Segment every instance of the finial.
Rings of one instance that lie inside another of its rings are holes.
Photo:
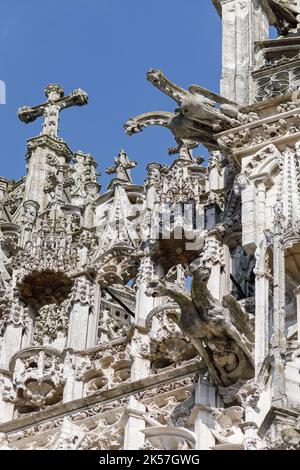
[[[46,96],[49,100],[56,100],[63,97],[64,95],[64,90],[60,85],[56,84],[49,84],[45,89],[44,91]]]
[[[186,139],[175,139],[179,146],[175,147],[170,147],[168,151],[169,155],[179,154],[179,158],[183,159],[192,160],[193,160],[192,150],[198,147],[199,143],[195,141]]]
[[[121,149],[117,157],[114,158],[114,163],[116,164],[112,167],[108,167],[105,172],[108,174],[117,174],[116,179],[120,181],[118,182],[128,183],[132,183],[132,180],[130,170],[136,166],[137,162],[133,160],[129,160],[128,156],[125,150]]]
[[[18,109],[18,116],[20,120],[26,123],[32,122],[39,117],[44,117],[42,132],[43,135],[47,135],[55,139],[58,139],[58,133],[59,115],[60,111],[73,106],[81,106],[87,104],[88,100],[88,96],[83,90],[79,89],[74,90],[67,96],[64,95],[64,89],[60,86],[56,84],[50,84],[44,90],[48,100],[41,104],[31,107],[26,106]]]

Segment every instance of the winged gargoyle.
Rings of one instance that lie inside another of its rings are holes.
[[[174,100],[180,106],[173,112],[157,111],[145,113],[129,119],[124,126],[126,133],[130,135],[140,132],[146,127],[153,125],[158,125],[166,127],[174,134],[175,138],[180,140],[185,139],[194,140],[205,145],[210,149],[216,149],[217,145],[214,134],[237,126],[241,124],[237,117],[242,116],[237,105],[222,97],[199,86],[191,85],[187,91],[169,81],[160,70],[151,69],[147,74],[147,78],[152,84]]]
[[[214,298],[210,292],[207,285],[210,275],[210,268],[196,262],[190,265],[189,270],[192,276],[191,292],[177,283],[168,281],[171,271],[165,278],[151,281],[147,291],[147,295],[156,296],[169,296],[179,305],[181,313],[179,317],[175,319],[184,334],[188,336],[193,344],[208,367],[213,382],[218,385],[228,386],[234,383],[239,379],[247,380],[253,377],[253,359],[252,355],[254,336],[247,324],[244,311],[234,297],[230,295],[224,296],[221,302]]]

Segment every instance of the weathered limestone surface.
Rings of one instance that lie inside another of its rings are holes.
[[[90,153],[73,152],[58,134],[59,114],[63,109],[88,104],[87,94],[79,88],[66,96],[60,85],[49,85],[45,91],[48,100],[39,106],[19,108],[19,118],[26,124],[41,116],[44,120],[41,134],[28,140],[27,174],[17,182],[0,177],[0,449],[92,449],[229,450],[300,449],[300,106],[299,101],[300,9],[299,0],[213,0],[223,24],[223,66],[220,95],[193,84],[186,91],[173,83],[159,70],[150,69],[147,79],[176,102],[175,112],[150,112],[129,119],[124,128],[130,136],[153,124],[167,127],[175,137],[176,145],[168,150],[174,161],[169,165],[149,161],[144,186],[135,185],[131,173],[136,164],[122,149],[106,172],[113,175],[107,189],[101,190],[96,161]],[[210,152],[209,162],[194,153],[199,144],[204,144]],[[269,25],[276,25],[279,38],[268,40]]]

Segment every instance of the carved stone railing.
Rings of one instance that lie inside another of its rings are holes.
[[[287,93],[299,90],[300,82],[300,66],[298,65],[295,67],[290,68],[286,66],[269,70],[268,70],[263,74],[258,73],[254,74],[255,94],[255,101],[260,102],[277,96],[281,96]]]
[[[152,368],[159,369],[172,365],[177,365],[182,362],[187,361],[198,356],[197,352],[191,343],[188,337],[184,335],[175,320],[180,317],[180,309],[175,303],[165,303],[152,310],[148,316],[146,322],[146,326],[149,332],[150,340],[150,348],[152,360]]]
[[[60,356],[60,352],[53,348],[47,348],[33,347],[21,351],[14,355],[10,362],[10,370],[12,374],[12,386],[11,390],[7,390],[4,399],[15,404],[21,412],[39,409],[58,403],[61,399],[65,381],[63,373],[63,363]]]
[[[99,347],[81,356],[81,358],[77,358],[76,366],[74,371],[76,380],[84,382],[84,395],[90,395],[100,390],[107,390],[129,381],[132,362],[132,358],[130,356],[130,352],[125,343],[119,341],[114,343],[110,342],[104,343]]]

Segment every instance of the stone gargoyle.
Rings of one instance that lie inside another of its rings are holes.
[[[124,126],[126,133],[130,135],[140,132],[146,127],[153,125],[158,125],[166,127],[171,131],[177,140],[189,139],[204,144],[207,148],[212,149],[218,148],[214,134],[240,125],[244,115],[240,111],[237,105],[222,97],[199,86],[191,85],[187,91],[169,81],[160,70],[151,69],[147,74],[147,78],[152,84],[174,100],[179,106],[174,112],[156,111],[145,113],[129,119]]]
[[[267,0],[267,4],[271,9],[274,15],[276,20],[275,25],[280,34],[284,36],[288,35],[292,31],[296,31],[298,25],[299,5],[298,0]]]
[[[244,312],[240,305],[232,295],[225,295],[221,302],[213,297],[207,286],[211,269],[195,262],[189,266],[189,271],[192,276],[191,292],[177,283],[168,281],[171,272],[164,278],[150,281],[147,291],[148,296],[167,296],[174,300],[180,307],[180,315],[174,319],[185,335],[189,337],[193,345],[208,367],[212,381],[217,385],[230,386],[240,379],[247,380],[253,377],[253,359],[252,355],[254,336],[247,323]]]

